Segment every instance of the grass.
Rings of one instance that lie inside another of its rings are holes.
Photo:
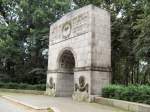
[[[50,112],[55,112],[50,108],[48,108],[47,111]]]
[[[11,89],[17,89],[30,90],[38,90],[45,91],[46,89],[46,84],[35,84],[33,85],[25,83],[16,83],[12,82],[6,83],[0,82],[0,88]]]

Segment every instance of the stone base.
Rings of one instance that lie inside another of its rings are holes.
[[[89,94],[86,92],[82,92],[76,91],[78,92],[74,92],[72,96],[73,100],[81,102],[82,101],[90,102],[89,101]]]
[[[45,94],[51,96],[56,96],[56,91],[54,89],[50,89],[48,88],[47,87],[46,92]]]

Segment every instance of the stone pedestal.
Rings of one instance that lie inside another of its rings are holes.
[[[52,24],[50,28],[49,47],[48,71],[47,76],[47,89],[46,93],[53,96],[73,96],[74,99],[79,100],[88,100],[90,96],[95,95],[101,95],[101,91],[103,87],[107,86],[110,82],[111,78],[111,46],[110,23],[110,14],[106,11],[98,8],[92,5],[89,5],[84,7],[77,10],[71,12],[65,15],[59,20],[53,24]]]

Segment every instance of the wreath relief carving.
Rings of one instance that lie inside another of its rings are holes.
[[[62,32],[64,38],[68,38],[70,36],[71,32],[71,23],[69,22],[67,22],[63,25]]]
[[[88,92],[88,85],[89,84],[85,83],[85,77],[84,76],[80,76],[79,79],[79,84],[76,83],[75,86],[75,91],[79,90],[80,92],[84,92],[84,91]]]
[[[52,77],[50,77],[49,80],[49,88],[51,89],[55,89],[55,84]]]

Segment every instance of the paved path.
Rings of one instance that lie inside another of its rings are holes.
[[[27,112],[23,109],[21,108],[19,108],[15,105],[8,101],[2,98],[0,98],[0,112]]]
[[[0,112],[48,112],[45,110],[41,111],[41,110],[38,111],[28,107],[15,103],[5,99],[1,97],[0,98]]]
[[[55,108],[58,112],[128,112],[126,111],[125,111],[112,107],[104,105],[102,105],[94,103],[77,102],[72,100],[71,98],[61,97],[52,97],[40,95],[21,94],[17,93],[18,94],[14,93],[1,93],[1,94],[13,99],[23,102],[27,104],[32,105],[36,107],[45,108],[51,107]],[[19,111],[14,111],[17,112]],[[24,112],[23,110],[22,112]]]

